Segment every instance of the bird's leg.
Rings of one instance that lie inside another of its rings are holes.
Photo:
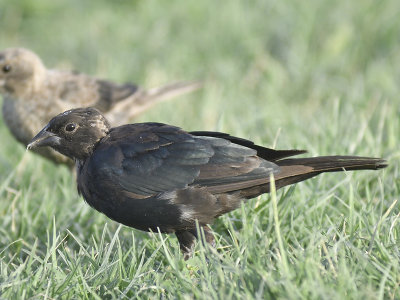
[[[203,226],[202,229],[203,227],[205,242],[209,243],[214,249],[216,245],[215,242],[215,238],[211,230],[208,226]],[[203,245],[204,243],[203,239],[201,239],[203,241]]]
[[[176,231],[175,234],[177,236],[180,246],[180,248],[183,254],[185,260],[189,259],[192,254],[195,243],[196,237],[191,231]]]
[[[190,258],[192,254],[196,239],[199,239],[199,232],[195,229],[188,231],[179,231],[175,232],[176,237],[177,236],[180,246],[180,248],[184,256],[185,261],[186,260]],[[213,233],[212,233],[210,228],[206,226],[202,226],[204,234],[204,236],[202,236],[202,234],[200,239],[203,244],[207,243],[211,245],[213,247],[215,247],[215,239]]]

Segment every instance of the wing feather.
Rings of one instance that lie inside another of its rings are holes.
[[[215,193],[238,190],[242,187],[251,186],[269,177],[269,173],[279,170],[278,166],[257,156],[257,151],[221,138],[211,137],[193,136],[176,127],[155,123],[143,123],[121,126],[112,130],[109,135],[96,150],[91,159],[97,167],[92,169],[96,172],[95,176],[111,182],[117,182],[125,192],[145,197],[161,193],[184,189],[190,186],[199,186],[209,188]]]

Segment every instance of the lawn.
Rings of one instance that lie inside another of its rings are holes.
[[[121,82],[132,81],[148,87],[184,79],[203,79],[207,84],[202,91],[163,103],[139,117],[136,121],[157,121],[173,124],[188,130],[216,130],[251,139],[263,145],[283,149],[307,149],[310,156],[340,154],[385,157],[390,165],[384,170],[325,174],[307,181],[249,201],[237,210],[218,219],[212,226],[217,240],[216,250],[197,244],[195,256],[187,261],[182,260],[176,237],[142,232],[121,226],[88,207],[76,192],[75,178],[67,168],[57,166],[27,151],[12,138],[1,118],[0,123],[0,299],[127,299],[131,298],[190,299],[400,299],[400,182],[399,177],[400,99],[400,5],[398,1],[288,1],[143,1],[18,0],[0,2],[0,49],[22,45],[38,53],[49,67],[76,70]]]

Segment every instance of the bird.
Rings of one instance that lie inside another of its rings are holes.
[[[90,206],[115,221],[140,230],[176,234],[184,259],[191,257],[195,243],[199,236],[196,224],[204,230],[204,238],[199,240],[215,245],[214,236],[209,226],[218,217],[239,207],[242,202],[270,191],[270,177],[274,178],[276,189],[308,179],[325,172],[347,171],[368,169],[375,170],[387,167],[387,162],[383,159],[379,158],[348,156],[326,156],[302,158],[288,158],[307,152],[303,150],[276,150],[257,145],[251,141],[220,132],[202,131],[187,132],[178,127],[161,123],[150,122],[123,125],[118,127],[112,127],[105,117],[96,108],[80,108],[67,111],[54,117],[28,144],[27,149],[33,149],[48,146],[74,160],[76,164],[78,192]]]
[[[147,90],[131,83],[119,84],[107,80],[95,78],[85,74],[74,71],[66,71],[46,68],[40,57],[30,50],[23,48],[8,48],[0,52],[0,93],[3,97],[2,113],[5,123],[16,140],[26,146],[38,131],[45,126],[52,117],[69,109],[80,107],[95,107],[105,114],[113,126],[121,125],[132,121],[132,119],[158,102],[199,89],[202,85],[202,81],[187,81],[173,83]],[[73,164],[71,160],[48,147],[48,149],[38,149],[38,153],[56,163]]]

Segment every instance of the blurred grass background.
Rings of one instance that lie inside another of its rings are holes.
[[[207,84],[203,91],[163,103],[142,115],[137,121],[158,121],[177,125],[189,130],[217,130],[248,138],[267,146],[306,149],[313,155],[345,154],[381,156],[389,159],[390,167],[383,171],[324,175],[277,193],[279,225],[284,247],[279,246],[274,225],[273,203],[268,195],[250,201],[240,209],[219,219],[213,227],[217,235],[217,252],[198,245],[196,256],[187,262],[182,261],[175,238],[144,233],[122,227],[90,209],[76,193],[74,178],[66,168],[58,167],[25,151],[24,147],[16,143],[0,119],[0,279],[1,297],[9,299],[35,298],[158,298],[189,299],[193,298],[250,299],[274,298],[341,299],[398,299],[400,279],[399,181],[398,176],[400,114],[400,5],[398,1],[274,1],[141,1],[18,0],[0,2],[0,49],[21,45],[36,52],[49,68],[75,69],[99,77],[151,87],[178,80],[205,79]]]

